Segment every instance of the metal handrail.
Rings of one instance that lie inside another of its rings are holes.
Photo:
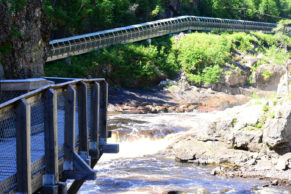
[[[174,33],[190,30],[209,30],[232,31],[241,31],[245,32],[252,31],[261,31],[265,33],[272,33],[272,29],[276,27],[276,23],[257,22],[251,21],[215,18],[192,16],[180,16],[180,17],[165,19],[123,27],[91,33],[54,40],[50,41],[50,48],[47,60],[47,62],[65,58],[71,56],[83,54],[94,50],[117,44],[124,43],[135,42]]]

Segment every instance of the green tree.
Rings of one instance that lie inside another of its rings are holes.
[[[291,18],[291,1],[289,0],[277,0],[277,4],[279,9],[280,15],[282,17],[287,18]]]
[[[44,0],[44,6],[46,13],[52,22],[53,24],[53,31],[54,29],[57,35],[62,37],[65,35],[73,35],[82,33],[85,31],[84,27],[90,15],[92,14],[94,6],[92,4],[90,0],[61,0],[53,1],[53,3],[49,0]]]
[[[261,20],[266,21],[276,21],[279,19],[277,18],[273,18],[279,16],[279,11],[276,2],[273,0],[262,0],[262,1],[259,6],[259,12],[261,15]]]

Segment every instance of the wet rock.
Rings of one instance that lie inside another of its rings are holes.
[[[191,105],[187,107],[187,112],[191,112],[197,107],[195,105]]]
[[[186,105],[182,105],[178,107],[177,106],[176,111],[181,113],[184,112],[186,111],[184,110],[188,107]]]
[[[195,155],[198,153],[202,154],[204,152],[200,153],[201,149],[200,149],[196,146],[195,146],[197,143],[197,141],[193,139],[189,139],[187,140],[181,141],[174,145],[173,149],[175,154],[175,157],[181,160],[191,160],[196,159]]]
[[[210,193],[207,189],[203,188],[198,188],[196,192],[198,194],[209,194]]]
[[[151,107],[150,112],[153,113],[158,113],[157,108],[155,107]]]
[[[124,111],[123,110],[122,106],[121,105],[117,105],[116,107],[115,105],[115,111],[120,112]]]
[[[263,185],[263,186],[252,190],[252,193],[257,194],[272,194],[276,193],[285,194],[290,194],[290,192],[286,190],[285,191],[283,190],[279,190],[279,191],[275,188],[270,187],[270,185],[268,184],[267,184]]]
[[[134,100],[132,100],[129,104],[129,106],[134,107],[138,107],[140,103]]]
[[[271,185],[277,186],[279,183],[279,181],[277,180],[273,180],[271,183]]]
[[[186,194],[188,192],[180,191],[169,191],[165,193],[169,194]]]
[[[116,107],[114,105],[110,104],[108,104],[107,109],[108,112],[115,112],[116,111]]]
[[[291,152],[286,154],[285,154],[279,158],[277,163],[276,168],[278,170],[288,170],[286,169],[290,168],[291,160]]]
[[[167,108],[163,106],[157,106],[156,108],[157,112],[167,112]]]
[[[210,174],[215,176],[216,175],[220,173],[221,171],[221,167],[216,167],[216,168],[212,170]]]
[[[175,106],[171,106],[168,108],[168,112],[173,112],[177,109],[176,108]]]
[[[138,106],[137,109],[138,110],[144,110],[146,108],[142,106]]]
[[[150,105],[150,103],[148,102],[141,102],[140,105],[143,106]]]
[[[255,130],[243,130],[237,131],[233,133],[232,142],[232,146],[236,148],[247,150],[255,152],[259,152],[261,150],[262,146],[262,140],[263,132],[259,129]]]

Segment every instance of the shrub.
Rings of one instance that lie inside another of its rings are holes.
[[[141,86],[144,87],[153,86],[166,77],[173,78],[176,74],[178,70],[175,54],[170,52],[166,47],[159,45],[150,45],[143,43],[130,44],[122,45],[117,45],[100,50],[85,54],[84,55],[71,57],[71,64],[66,63],[65,60],[58,61],[48,64],[45,68],[46,75],[49,76],[76,77],[86,77],[89,75],[92,77],[105,77],[111,83],[125,87],[137,87]]]
[[[196,33],[192,33],[192,34],[184,36],[178,43],[174,44],[173,48],[178,54],[177,60],[180,65],[182,70],[186,73],[188,80],[195,84],[199,85],[203,83],[217,83],[221,76],[222,71],[220,66],[222,66],[231,59],[231,55],[230,50],[231,46],[228,41],[225,37],[214,34]],[[173,43],[176,38],[172,38]]]
[[[273,73],[269,71],[264,69],[262,73],[263,78],[266,80],[270,78],[273,74]]]
[[[286,53],[280,46],[284,45],[286,41],[291,42],[290,37],[283,35],[286,39],[282,40],[276,35],[263,34],[258,32],[249,34],[241,32],[237,33],[224,32],[219,35],[210,33],[195,33],[171,38],[167,36],[153,39],[151,46],[145,41],[127,44],[117,45],[82,55],[71,57],[71,64],[63,60],[49,63],[45,67],[46,76],[75,77],[104,77],[111,83],[124,87],[146,87],[155,85],[164,78],[174,78],[178,71],[183,71],[190,82],[197,85],[208,84],[213,84],[219,82],[223,72],[222,67],[228,62],[234,70],[236,68],[232,60],[238,60],[238,52],[253,52],[254,55],[262,51],[265,55],[256,64],[251,67],[251,73],[255,72],[260,64],[266,63],[279,64],[283,64],[291,57],[291,53]],[[263,75],[266,80],[273,74],[264,69]],[[232,75],[232,71],[228,71],[223,74]],[[249,80],[252,85],[252,75]]]

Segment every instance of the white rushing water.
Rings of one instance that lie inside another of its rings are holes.
[[[212,193],[251,193],[251,190],[265,183],[255,179],[249,179],[235,178],[229,179],[217,176],[210,175],[211,167],[196,166],[192,164],[182,164],[177,162],[169,156],[158,154],[163,150],[171,143],[171,138],[180,132],[188,130],[196,126],[196,122],[216,114],[214,113],[210,114],[202,113],[182,113],[180,114],[163,114],[129,115],[110,115],[108,121],[108,128],[113,130],[113,136],[108,142],[120,144],[120,153],[116,154],[104,154],[94,169],[98,171],[96,180],[85,182],[79,193],[83,194],[94,193],[164,193],[171,191],[181,191],[189,193],[205,193],[206,190]]]

